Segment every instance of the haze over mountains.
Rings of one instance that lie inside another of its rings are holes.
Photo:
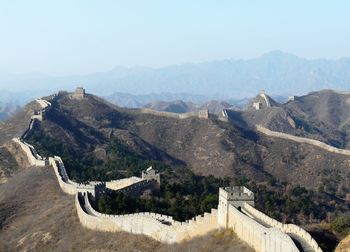
[[[202,63],[174,65],[160,68],[138,67],[117,67],[109,71],[84,75],[55,77],[39,74],[20,75],[0,74],[0,87],[11,88],[12,91],[27,89],[56,91],[60,89],[71,89],[81,83],[90,91],[99,95],[109,95],[115,91],[137,94],[162,93],[189,93],[207,95],[216,94],[223,97],[230,97],[239,98],[250,97],[256,94],[258,90],[265,89],[271,94],[302,94],[312,91],[329,88],[343,90],[348,90],[350,81],[350,58],[345,58],[334,60],[321,59],[310,60],[279,51],[272,51],[257,58],[242,60],[231,59],[206,62]]]

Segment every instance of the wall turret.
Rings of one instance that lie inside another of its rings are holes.
[[[72,98],[80,100],[78,99],[84,99],[85,97],[85,89],[82,87],[77,87],[74,93],[72,94]]]
[[[247,188],[243,186],[233,186],[235,187],[231,187],[219,188],[219,192],[218,215],[218,222],[221,227],[223,227],[227,228],[228,222],[228,213],[229,205],[232,205],[237,208],[243,207],[244,203],[248,203],[249,205],[254,206],[254,193]]]
[[[153,180],[157,181],[158,184],[160,184],[160,175],[156,170],[155,171],[151,165],[149,168],[144,171],[142,171],[142,179],[147,180]]]

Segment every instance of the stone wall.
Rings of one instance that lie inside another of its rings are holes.
[[[77,210],[80,221],[85,227],[92,229],[111,232],[121,231],[125,231],[136,234],[144,234],[162,242],[169,243],[179,242],[190,239],[197,236],[203,235],[218,228],[216,211],[214,208],[211,213],[205,213],[204,216],[198,216],[187,222],[177,222],[170,216],[146,212],[122,215],[109,215],[100,213],[93,209],[91,205],[87,194],[77,194],[76,201]]]
[[[31,118],[29,125],[27,129],[22,135],[20,138],[21,139],[25,139],[29,133],[33,128],[34,127],[35,119],[33,119]]]
[[[139,181],[134,183],[130,185],[124,187],[118,190],[118,191],[129,195],[135,197],[139,195],[140,195],[140,191],[147,188],[153,188],[153,186],[156,182],[157,181],[145,180],[141,180]]]
[[[256,125],[257,132],[258,131],[269,136],[289,140],[300,143],[310,144],[323,149],[327,151],[339,154],[346,155],[350,156],[350,150],[342,149],[334,147],[317,140],[301,137],[295,136],[288,134],[280,132],[272,131],[260,125]]]
[[[29,133],[33,128],[36,119],[37,120],[42,120],[42,115],[46,110],[50,108],[51,104],[51,103],[45,100],[41,99],[36,99],[36,100],[39,104],[41,108],[39,115],[33,115],[30,122],[27,130],[22,134],[21,138],[15,138],[11,139],[17,144],[20,145],[21,148],[27,157],[30,164],[30,165],[43,167],[49,164],[49,160],[40,156],[33,146],[27,143],[23,140]]]
[[[63,192],[64,192],[71,195],[75,195],[77,192],[75,185],[68,183],[67,178],[66,178],[64,173],[60,172],[59,163],[55,158],[50,157],[49,160],[50,160],[50,164],[53,168],[58,181],[59,185]]]
[[[35,151],[34,147],[30,145],[27,143],[23,142],[18,138],[13,138],[12,141],[19,145],[27,157],[30,165],[35,166],[43,167],[49,164],[48,160],[44,159]]]
[[[248,204],[244,204],[244,209],[247,213],[247,214],[252,216],[252,217],[260,220],[264,223],[271,227],[276,228],[282,231],[282,232],[290,234],[293,238],[297,239],[305,249],[309,251],[322,252],[321,248],[319,246],[315,240],[314,240],[310,234],[300,227],[293,224],[284,224],[274,219],[259,211],[253,207]]]
[[[271,106],[270,102],[268,97],[266,96],[265,91],[260,91],[259,95],[264,99],[267,107],[268,108],[272,107]]]
[[[114,180],[106,182],[106,188],[113,190],[118,190],[124,187],[130,186],[131,185],[142,180],[141,178],[133,176],[134,177],[125,178],[117,180]]]
[[[46,109],[51,106],[51,103],[43,99],[36,99],[36,102],[38,102],[42,109],[42,110]]]
[[[176,233],[176,241],[179,242],[192,239],[195,237],[202,236],[208,233],[209,232],[211,232],[220,228],[218,224],[217,210],[212,208],[211,213],[204,213],[203,217],[202,215],[197,216],[192,219],[185,222],[175,222],[174,226]]]
[[[291,238],[286,234],[277,229],[273,228],[267,228],[257,222],[248,216],[241,212],[236,208],[230,204],[228,214],[228,228],[232,228],[238,237],[249,245],[255,250],[259,252],[298,252],[298,249]]]
[[[81,196],[81,194],[76,194],[76,204],[78,216],[82,224],[86,227],[91,229],[112,232],[120,231],[124,231],[129,232],[135,234],[142,234],[147,235],[159,241],[169,243],[173,242],[176,240],[174,228],[170,225],[161,224],[163,223],[155,218],[158,218],[145,213],[132,214],[128,215],[114,215],[100,214],[94,215],[94,214],[89,207],[87,195]]]
[[[53,168],[59,184],[62,190],[66,193],[72,195],[74,195],[79,192],[88,192],[95,196],[95,194],[105,189],[105,183],[97,181],[91,182],[85,184],[77,183],[69,179],[63,162],[61,158],[57,156],[53,157],[49,157],[49,161],[50,164]]]
[[[222,121],[227,122],[229,121],[229,117],[228,116],[226,108],[225,110],[224,108],[220,114],[219,113],[218,119]]]

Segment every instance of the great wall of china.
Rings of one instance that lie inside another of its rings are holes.
[[[300,137],[280,132],[270,130],[260,125],[256,125],[256,130],[268,136],[273,137],[279,138],[292,141],[299,143],[309,144],[323,149],[329,152],[345,155],[350,155],[350,150],[342,149],[334,147],[320,141],[303,137]]]
[[[90,199],[94,199],[107,190],[115,190],[127,193],[131,193],[159,181],[159,174],[154,173],[153,169],[149,169],[143,173],[141,178],[135,177],[106,182],[92,181],[86,184],[79,184],[69,179],[62,159],[57,156],[48,158],[43,158],[36,152],[34,147],[25,142],[26,131],[22,137],[13,139],[14,143],[19,145],[27,157],[30,165],[45,167],[52,166],[59,184],[64,193],[75,195],[75,203],[79,219],[82,225],[91,229],[111,232],[124,231],[136,234],[143,234],[165,243],[172,243],[179,242],[193,238],[221,228],[231,228],[238,237],[258,252],[287,252],[308,251],[323,252],[315,241],[303,228],[290,224],[283,224],[271,218],[254,208],[254,194],[245,187],[237,187],[219,188],[219,195],[218,210],[212,208],[211,212],[184,222],[175,221],[172,217],[153,213],[138,213],[122,215],[110,215],[97,212],[91,205]],[[31,121],[28,130],[31,130],[35,120],[43,120],[46,112],[50,109],[51,103],[41,99],[36,99],[42,109]]]

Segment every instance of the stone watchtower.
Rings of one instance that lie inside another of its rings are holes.
[[[84,99],[85,97],[85,89],[82,87],[77,87],[75,91],[72,95],[73,98],[76,99]]]
[[[208,119],[209,117],[209,111],[207,110],[200,110],[198,113],[198,118]]]
[[[260,102],[255,102],[254,101],[253,106],[255,109],[256,110],[260,110],[262,107],[262,103]]]
[[[219,192],[218,215],[218,222],[221,227],[223,227],[227,228],[228,220],[228,213],[229,205],[231,205],[239,209],[244,206],[244,203],[248,203],[249,205],[254,206],[254,193],[245,187],[243,186],[233,186],[235,187],[231,187],[219,188]]]
[[[160,175],[156,170],[155,171],[151,165],[149,168],[144,171],[142,171],[142,179],[147,180],[152,180],[157,181],[158,184],[160,184]]]

